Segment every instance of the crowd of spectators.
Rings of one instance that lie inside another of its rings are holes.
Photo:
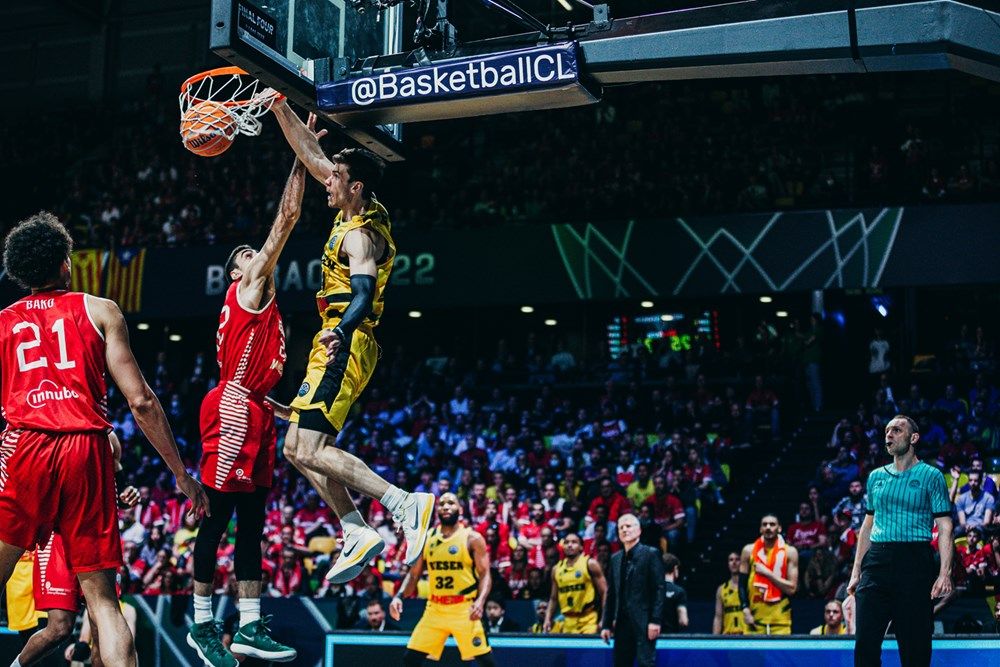
[[[769,448],[780,420],[777,395],[763,377],[721,375],[732,363],[722,354],[712,363],[688,359],[685,369],[696,371],[691,382],[642,348],[626,358],[593,368],[576,368],[573,383],[504,385],[500,380],[524,373],[543,348],[531,335],[523,349],[511,350],[501,342],[496,361],[465,364],[438,349],[418,360],[399,348],[383,355],[379,377],[341,433],[340,444],[363,459],[378,473],[402,487],[435,493],[456,492],[463,503],[464,521],[485,536],[494,570],[493,598],[538,600],[549,598],[551,569],[561,556],[559,541],[569,530],[580,533],[586,553],[605,565],[619,547],[615,520],[625,511],[640,517],[643,541],[673,553],[687,551],[700,540],[699,523],[724,505],[730,454],[748,448]],[[300,475],[280,456],[261,546],[265,567],[265,595],[337,597],[343,626],[358,623],[371,599],[386,601],[406,573],[399,538],[390,517],[377,501],[362,501],[361,509],[389,546],[385,554],[356,580],[344,586],[328,585],[322,577],[338,553],[339,522]],[[197,525],[184,514],[185,504],[160,461],[154,457],[118,394],[111,392],[113,423],[124,444],[124,464],[133,484],[140,489],[139,505],[121,514],[126,562],[122,578],[129,593],[182,593],[191,591],[192,551]],[[214,381],[205,355],[199,353],[192,366],[177,370],[162,352],[147,373],[161,398],[187,464],[193,468],[198,459],[197,402]],[[232,542],[225,539],[218,554],[217,590],[233,589]],[[567,352],[561,344],[548,351],[565,363]],[[285,429],[279,428],[279,451]]]
[[[896,414],[905,414],[917,420],[921,436],[917,446],[918,458],[939,468],[948,483],[955,529],[955,548],[953,576],[957,591],[937,604],[939,610],[961,594],[982,597],[1000,582],[1000,523],[996,482],[985,471],[996,471],[1000,455],[1000,394],[988,375],[978,371],[965,386],[946,384],[935,399],[926,397],[922,383],[912,382],[906,391],[895,388],[888,375],[882,375],[870,400],[862,403],[854,414],[837,421],[827,446],[831,456],[820,465],[786,531],[787,540],[800,550],[801,596],[843,600],[853,564],[858,532],[867,510],[866,480],[871,471],[890,462],[884,450],[884,425]],[[959,362],[966,372],[973,371],[979,366],[967,358]]]
[[[953,74],[811,77],[657,83],[609,89],[599,106],[419,124],[404,128],[409,160],[391,168],[379,191],[397,226],[421,228],[602,219],[648,218],[741,211],[997,199],[1000,194],[997,115],[988,113],[996,86]],[[270,220],[290,163],[290,152],[269,118],[261,138],[239,138],[226,154],[206,160],[183,150],[179,137],[174,83],[152,74],[145,98],[110,109],[70,109],[10,118],[0,131],[0,149],[7,158],[2,172],[13,199],[8,211],[26,214],[43,207],[53,209],[69,224],[79,246],[199,245],[260,237]],[[307,197],[301,227],[323,229],[330,219],[321,197]],[[39,126],[60,128],[58,132],[35,132]],[[337,148],[338,139],[330,136],[326,148]]]

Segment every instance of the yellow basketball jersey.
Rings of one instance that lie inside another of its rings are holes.
[[[765,602],[762,598],[761,594],[752,584],[755,573],[755,563],[751,562],[749,577],[750,584],[749,589],[751,611],[758,627],[774,625],[790,626],[792,622],[791,613],[791,603],[789,598],[783,595],[781,600],[776,602]]]
[[[429,591],[432,603],[435,597],[465,597],[469,600],[474,600],[478,587],[478,578],[475,571],[473,559],[468,547],[470,529],[466,527],[458,527],[450,537],[445,538],[437,527],[433,529],[427,539],[424,549],[424,560],[428,575]]]
[[[563,559],[554,567],[553,574],[557,588],[560,611],[565,615],[578,615],[596,609],[596,592],[588,568],[589,558],[580,554],[572,565],[568,559]]]
[[[745,634],[746,629],[739,597],[738,587],[730,581],[725,582],[721,587],[721,598],[723,610],[723,621],[722,634]]]
[[[396,249],[391,233],[391,226],[386,209],[373,197],[363,213],[348,220],[343,220],[343,212],[338,212],[324,250],[322,261],[323,285],[317,296],[320,315],[324,322],[339,321],[351,298],[350,273],[349,266],[341,261],[340,252],[344,237],[350,231],[368,226],[385,239],[386,247],[381,257],[377,258],[378,264],[372,313],[366,318],[365,323],[372,327],[376,326],[384,308],[384,294],[393,265]]]

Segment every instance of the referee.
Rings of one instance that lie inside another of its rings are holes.
[[[897,640],[902,667],[928,667],[931,662],[931,639],[933,623],[933,600],[952,592],[951,572],[953,552],[951,506],[943,476],[936,468],[917,460],[914,449],[920,437],[917,425],[909,416],[897,415],[887,424],[885,439],[887,451],[894,459],[892,463],[872,471],[868,479],[868,509],[858,537],[857,550],[848,592],[857,597],[855,667],[880,666],[882,641],[890,620]],[[939,569],[935,579],[933,550],[929,546],[935,522],[938,528]]]

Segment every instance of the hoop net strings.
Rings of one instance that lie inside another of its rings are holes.
[[[201,127],[191,127],[192,133],[209,134],[223,133],[227,138],[232,139],[239,133],[249,136],[258,136],[262,128],[260,117],[267,113],[279,95],[276,91],[261,85],[259,81],[245,74],[230,74],[222,76],[209,75],[186,86],[179,96],[179,104],[182,117],[192,108],[199,103],[207,101],[215,102],[223,107],[227,113],[213,113],[214,109],[200,115]]]

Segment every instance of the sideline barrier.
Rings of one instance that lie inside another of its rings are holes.
[[[723,667],[731,665],[742,667],[791,667],[801,665],[813,667],[848,667],[853,665],[853,639],[810,637],[731,638],[700,635],[683,638],[659,639],[657,646],[657,666],[694,665],[701,667]],[[524,667],[612,667],[612,650],[598,638],[522,635],[501,635],[490,638],[498,664]],[[334,633],[327,635],[325,667],[341,667],[361,664],[384,665],[401,663],[408,635],[401,633]],[[933,663],[936,667],[965,666],[981,662],[987,651],[1000,651],[1000,639],[978,636],[939,638],[934,641]],[[894,667],[900,666],[895,639],[883,643],[883,666]],[[453,640],[449,639],[439,667],[462,666]]]

